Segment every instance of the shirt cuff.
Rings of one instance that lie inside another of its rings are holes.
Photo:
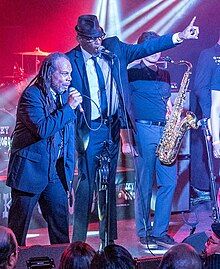
[[[175,33],[174,35],[173,33],[172,40],[174,44],[179,44],[183,42],[183,39],[179,38],[179,33]]]

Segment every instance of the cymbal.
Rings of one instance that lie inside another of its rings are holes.
[[[47,56],[51,53],[47,52],[45,52],[40,50],[38,46],[35,50],[36,51],[28,52],[16,52],[15,54],[25,55],[30,56]]]

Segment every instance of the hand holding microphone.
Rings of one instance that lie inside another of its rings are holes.
[[[81,105],[82,101],[82,97],[80,93],[80,92],[77,91],[74,87],[70,87],[69,90],[68,104],[70,105],[72,109],[76,109],[78,106],[81,113],[82,112],[84,111]]]

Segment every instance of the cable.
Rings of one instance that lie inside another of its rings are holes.
[[[98,110],[101,118],[100,124],[97,128],[93,128],[90,126],[89,125],[89,124],[85,115],[85,111],[84,110],[81,112],[83,115],[84,121],[85,119],[86,126],[87,126],[89,130],[94,131],[96,131],[100,129],[104,121],[100,108],[92,98],[88,96],[84,95],[81,96],[84,97],[90,100],[90,101],[94,103]]]

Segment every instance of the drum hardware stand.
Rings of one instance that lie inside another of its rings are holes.
[[[35,51],[21,52],[17,52],[14,54],[20,54],[21,56],[21,69],[24,70],[24,56],[35,56],[35,75],[37,75],[38,69],[40,68],[38,68],[40,63],[39,56],[41,56],[45,57],[49,55],[51,53],[47,52],[41,51],[39,47],[37,47],[36,46]]]
[[[220,216],[218,204],[217,200],[216,183],[216,178],[214,174],[213,157],[212,152],[212,148],[211,135],[208,126],[208,119],[206,118],[204,118],[200,120],[199,119],[198,126],[201,126],[202,130],[204,135],[207,153],[208,159],[208,164],[210,176],[210,190],[212,205],[212,218],[214,222],[220,222]]]
[[[191,222],[187,221],[187,219],[185,217],[184,212],[182,212],[182,218],[185,224],[186,224],[191,227],[190,230],[190,234],[188,235],[191,235],[195,233],[197,225],[198,225],[199,221],[199,220],[197,212],[195,212],[195,222]]]
[[[104,234],[104,244],[103,248],[108,245],[109,245],[109,241],[110,221],[110,210],[109,191],[109,181],[110,161],[111,161],[109,151],[109,146],[111,142],[107,141],[104,141],[103,146],[103,150],[102,154],[98,157],[99,161],[99,164],[97,172],[98,174],[98,195],[102,193],[104,190],[105,194],[105,212],[104,212],[106,219]],[[103,216],[101,214],[100,209],[99,208],[99,216],[100,220]]]
[[[110,164],[111,160],[110,153],[110,147],[113,142],[112,141],[111,133],[112,125],[112,121],[113,121],[111,113],[110,114],[108,117],[108,122],[107,122],[109,129],[108,139],[107,140],[103,142],[103,150],[101,154],[98,158],[99,159],[98,176],[98,192],[105,191],[105,212],[104,212],[106,220],[105,222],[104,239],[104,246],[101,246],[103,250],[110,242],[109,234],[110,232],[110,210],[111,206],[110,201],[109,188]],[[110,69],[110,94],[109,111],[111,112],[112,110],[112,99],[113,75],[113,71],[114,57],[112,58],[105,57],[108,61]]]

